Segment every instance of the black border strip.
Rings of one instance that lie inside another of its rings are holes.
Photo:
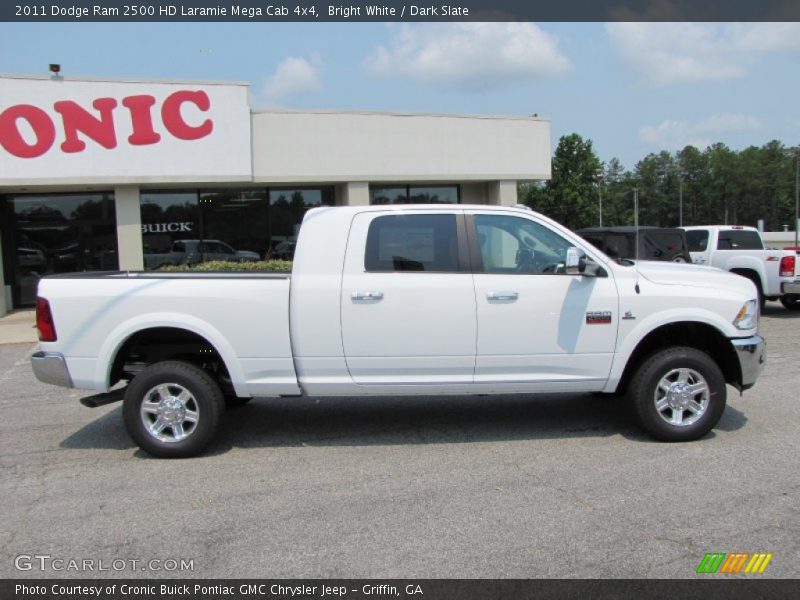
[[[286,2],[261,0],[243,0],[227,3],[223,0],[92,0],[15,0],[0,5],[0,21],[11,22],[338,22],[360,21],[393,22],[475,21],[606,22],[612,21],[661,22],[756,22],[800,21],[800,0],[559,0],[462,0],[435,2],[421,2],[417,0],[341,1],[290,0]],[[381,7],[385,9],[368,11],[367,7]]]
[[[314,599],[375,600],[415,599],[420,600],[510,599],[565,600],[600,600],[620,598],[686,600],[698,598],[705,600],[796,598],[800,595],[800,579],[763,579],[712,575],[692,580],[606,579],[602,580],[460,579],[309,579],[305,580],[289,579],[104,579],[96,580],[82,579],[0,580],[0,597],[4,600],[77,600],[87,598],[99,600],[159,600],[164,597],[173,600],[306,600]],[[135,594],[121,593],[125,586],[153,591]],[[64,593],[70,589],[99,588],[100,592]],[[341,594],[323,593],[324,588],[337,588]],[[20,592],[18,586],[26,586],[26,593]],[[37,587],[45,593],[30,592]]]

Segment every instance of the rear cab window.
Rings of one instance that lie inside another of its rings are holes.
[[[717,250],[763,250],[763,244],[758,233],[750,230],[727,230],[719,232],[719,236]]]
[[[367,272],[460,272],[459,261],[457,216],[453,214],[398,214],[375,217],[370,223],[367,236],[364,265]]]

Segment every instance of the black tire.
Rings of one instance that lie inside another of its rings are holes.
[[[723,413],[726,403],[726,383],[720,368],[712,358],[702,351],[688,347],[671,347],[653,354],[639,365],[632,378],[629,388],[629,397],[640,426],[655,439],[671,442],[696,440],[704,436],[716,425]],[[705,391],[701,392],[679,386],[680,382],[695,387],[705,385]],[[669,394],[658,385],[662,382],[671,382],[670,389],[675,390]],[[666,405],[659,408],[657,402]],[[688,406],[682,409],[684,403]]]
[[[249,397],[225,396],[225,403],[227,408],[237,408],[242,406],[248,403],[253,398]]]
[[[135,377],[126,389],[123,404],[123,415],[126,428],[132,439],[145,451],[154,456],[164,458],[180,458],[194,456],[201,452],[215,435],[225,403],[221,390],[212,377],[197,366],[183,361],[164,361],[150,365]]]
[[[795,311],[800,310],[800,295],[785,295],[780,297],[780,302],[786,309]]]

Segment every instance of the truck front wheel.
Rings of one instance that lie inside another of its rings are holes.
[[[183,361],[164,361],[150,365],[135,377],[127,387],[123,403],[123,415],[126,428],[133,440],[144,450],[154,456],[166,458],[177,458],[194,456],[204,449],[216,432],[225,403],[221,390],[212,377],[197,366]]]
[[[704,352],[688,347],[671,347],[653,354],[639,365],[631,381],[629,392],[638,422],[652,437],[664,441],[689,441],[703,437],[718,423],[726,404],[726,385],[724,377],[716,362]]]

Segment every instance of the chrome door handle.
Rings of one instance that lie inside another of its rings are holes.
[[[518,300],[518,292],[514,291],[492,291],[487,293],[487,300]]]
[[[367,291],[363,292],[359,291],[356,291],[351,294],[351,300],[366,300],[377,301],[383,299],[383,292],[377,291]]]

